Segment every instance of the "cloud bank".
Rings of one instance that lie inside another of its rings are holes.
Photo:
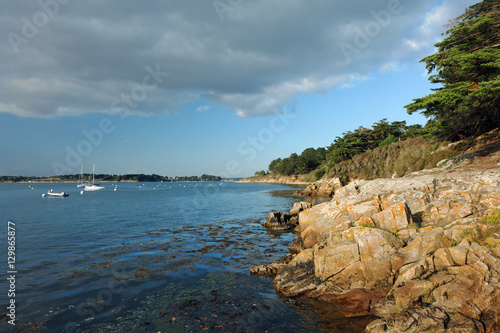
[[[377,72],[396,71],[432,52],[432,45],[438,41],[448,19],[456,17],[476,1],[465,0],[445,1],[376,0],[372,1],[272,0],[220,0],[189,3],[182,1],[150,1],[141,3],[129,0],[117,1],[93,0],[82,2],[66,0],[42,0],[38,1],[7,1],[0,15],[0,30],[3,34],[0,44],[0,111],[23,117],[50,117],[97,113],[146,115],[179,112],[183,106],[201,100],[233,110],[241,117],[266,115],[278,112],[302,93],[321,94],[335,87],[349,87]]]

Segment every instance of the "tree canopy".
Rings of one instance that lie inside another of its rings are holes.
[[[430,119],[428,125],[434,134],[440,137],[453,140],[466,136],[475,136],[500,126],[500,15],[500,3],[496,0],[485,0],[468,8],[465,13],[450,22],[445,40],[435,44],[438,52],[421,60],[426,63],[426,67],[430,75],[429,79],[432,83],[439,84],[439,88],[431,89],[435,92],[423,98],[414,99],[413,103],[405,106],[409,114],[419,111]]]
[[[300,155],[293,153],[287,158],[279,158],[272,161],[269,165],[269,171],[273,173],[284,175],[289,175],[306,174],[317,169],[324,163],[335,164],[350,159],[356,155],[377,147],[386,145],[404,139],[425,134],[426,130],[419,125],[415,125],[407,126],[405,121],[397,121],[390,123],[385,119],[383,119],[373,124],[371,129],[360,127],[356,130],[343,133],[342,137],[337,137],[331,145],[327,148],[306,148]],[[319,172],[316,176],[323,175]]]

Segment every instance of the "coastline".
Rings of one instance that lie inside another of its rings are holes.
[[[203,180],[197,181],[177,180],[165,181],[150,181],[128,180],[119,180],[121,181],[113,180],[104,180],[96,179],[95,182],[102,183],[158,183],[162,182],[165,183],[188,182],[235,182],[234,180],[230,180],[212,181],[207,181]],[[76,184],[80,182],[76,181],[54,180],[33,180],[31,181],[0,181],[0,183],[17,183],[21,184],[46,183],[63,183],[68,184],[72,183]]]
[[[50,184],[38,184],[34,193],[26,185],[2,186],[8,190],[2,192],[5,208],[2,212],[12,221],[24,225],[23,241],[18,250],[23,256],[23,282],[19,281],[18,313],[25,315],[16,323],[19,330],[63,331],[68,322],[77,323],[82,331],[94,332],[151,331],[173,332],[179,330],[201,332],[204,327],[216,331],[215,326],[223,325],[222,331],[228,332],[262,330],[285,332],[292,326],[296,332],[311,332],[307,324],[325,327],[325,331],[340,325],[351,325],[352,320],[337,320],[327,311],[316,313],[319,302],[309,303],[283,299],[276,294],[271,280],[249,275],[248,270],[255,260],[275,260],[287,253],[289,244],[296,237],[288,233],[270,233],[260,226],[266,207],[282,210],[290,207],[296,199],[267,193],[274,189],[280,190],[283,186],[270,186],[263,184],[239,185],[231,182],[220,186],[211,183],[169,184],[153,191],[146,183],[146,191],[131,183],[114,192],[109,191],[93,195],[74,196],[72,200],[42,200],[36,192],[40,188],[50,188]],[[40,212],[54,211],[58,206],[63,213],[50,216],[51,229],[38,221],[49,220],[48,214],[38,219]],[[86,306],[88,296],[101,301],[99,310]],[[112,299],[102,294],[109,281],[115,282],[110,289]],[[94,309],[96,317],[84,316],[78,309]],[[72,184],[58,184],[58,189],[77,191]],[[50,235],[52,244],[38,256]],[[27,201],[31,202],[30,209],[18,209]],[[11,189],[26,200],[9,195]],[[47,257],[53,259],[46,265],[42,265]],[[89,230],[95,225],[100,226],[98,231]],[[114,313],[108,311],[120,307],[121,311]],[[65,311],[51,311],[58,306]],[[193,206],[198,210],[193,216]],[[235,196],[244,200],[234,200]]]
[[[414,173],[404,177],[392,179],[359,180],[336,189],[332,199],[327,202],[299,211],[297,220],[288,213],[271,213],[266,225],[295,231],[297,238],[289,247],[290,253],[272,263],[254,266],[250,270],[252,274],[273,275],[273,284],[277,291],[288,297],[305,297],[339,305],[345,317],[376,316],[366,328],[366,332],[407,331],[440,331],[462,329],[473,332],[491,332],[500,330],[500,251],[500,151],[492,153],[467,160],[458,158],[437,168]]]
[[[306,186],[311,184],[315,182],[305,180],[306,176],[305,175],[291,176],[275,175],[270,174],[263,176],[256,176],[244,178],[235,182],[242,183],[263,183],[274,184],[291,185],[295,185]]]

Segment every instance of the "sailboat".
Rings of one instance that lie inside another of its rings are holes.
[[[90,185],[89,182],[85,181],[83,181],[83,162],[81,165],[81,171],[77,185],[77,188],[84,188],[86,186]]]
[[[99,185],[101,184],[95,184],[95,163],[93,166],[93,177],[92,184],[90,185],[86,185],[84,188],[85,191],[93,191],[104,190],[105,188],[106,187]]]

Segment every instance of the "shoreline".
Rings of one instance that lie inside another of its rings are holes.
[[[270,184],[291,185],[298,185],[305,186],[315,183],[312,181],[305,181],[303,175],[295,177],[296,176],[281,176],[268,175],[264,176],[256,176],[244,178],[235,182],[242,183],[266,183]]]
[[[116,181],[104,180],[100,180],[96,179],[95,182],[98,183],[163,183],[172,183],[187,182],[185,183],[194,182],[237,182],[233,180],[210,181],[189,181],[185,180],[173,181],[149,181],[127,180]],[[44,181],[40,181],[36,180],[38,181],[0,181],[0,183],[16,183],[20,184],[47,183],[61,183],[70,184],[72,183],[76,184],[80,182],[76,181],[48,181],[50,180]]]
[[[261,227],[261,221],[265,218],[261,203],[269,204],[281,210],[288,209],[296,199],[283,200],[268,194],[269,186],[243,186],[236,184],[226,184],[243,193],[259,193],[245,197],[245,209],[235,216],[231,211],[241,209],[240,203],[231,207],[232,197],[221,212],[213,209],[214,197],[191,196],[192,200],[202,200],[203,215],[196,219],[178,212],[181,224],[172,224],[160,215],[152,214],[145,221],[143,211],[151,211],[150,207],[158,207],[157,203],[139,191],[122,196],[128,204],[103,195],[100,200],[92,200],[83,205],[76,201],[64,201],[64,209],[75,212],[75,220],[69,228],[70,232],[80,237],[77,252],[83,255],[70,255],[57,249],[66,246],[73,247],[75,238],[63,231],[69,218],[65,213],[50,220],[53,227],[49,230],[35,219],[28,218],[47,205],[47,201],[33,200],[33,209],[20,212],[14,207],[4,212],[15,221],[31,223],[42,232],[25,232],[23,236],[30,249],[19,249],[26,259],[23,269],[26,284],[37,283],[32,287],[18,286],[26,292],[18,296],[20,313],[29,314],[19,320],[17,327],[30,331],[43,326],[53,331],[63,331],[67,322],[74,322],[80,325],[80,329],[95,332],[124,331],[133,327],[137,330],[174,331],[182,324],[186,331],[200,332],[204,327],[224,326],[223,331],[245,331],[256,330],[283,331],[310,332],[310,326],[303,323],[324,327],[326,331],[334,331],[336,327],[352,327],[354,321],[336,317],[335,308],[316,301],[285,300],[277,295],[271,280],[249,275],[248,268],[257,260],[275,261],[288,252],[288,246],[295,238],[293,234],[271,233]],[[85,304],[88,296],[104,302],[102,309],[108,310],[120,306],[121,312],[106,314],[97,310],[100,315],[92,318],[79,315],[78,304]],[[42,242],[46,234],[57,235],[58,246],[51,247],[44,255],[53,257],[54,264],[40,270],[37,261],[45,260],[38,256],[38,241]],[[87,216],[107,216],[99,223],[107,232],[92,233],[79,231],[89,227]],[[175,213],[179,203],[174,200],[166,200],[160,210]],[[100,297],[103,286],[107,286],[113,280],[112,298]],[[140,227],[132,232],[119,224],[135,220]],[[75,304],[65,311],[50,311],[61,304]],[[358,327],[366,326],[367,319],[355,319]],[[6,186],[12,190],[28,186]],[[181,223],[184,216],[191,222]],[[85,245],[87,241],[100,246]],[[23,196],[30,197],[31,193],[24,192]],[[142,290],[139,296],[134,290]],[[59,291],[66,290],[69,296]],[[60,258],[50,252],[59,253]],[[42,299],[39,294],[48,295]]]
[[[366,332],[407,331],[406,320],[415,331],[467,328],[471,331],[500,331],[500,310],[495,299],[500,299],[500,151],[486,156],[479,156],[463,163],[417,172],[404,177],[392,179],[359,180],[336,188],[331,200],[300,211],[296,219],[289,213],[272,212],[266,222],[266,229],[279,228],[292,231],[298,236],[289,247],[289,254],[270,264],[253,266],[249,271],[254,274],[271,275],[277,291],[288,297],[304,297],[339,305],[343,314],[347,317],[374,316],[374,320],[366,327]]]

